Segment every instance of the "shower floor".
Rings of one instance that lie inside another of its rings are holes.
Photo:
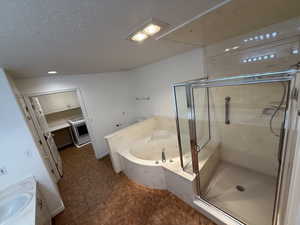
[[[241,221],[249,225],[271,225],[272,223],[273,210],[275,198],[276,186],[276,178],[274,177],[265,175],[261,173],[225,162],[221,162],[215,172],[204,194],[204,198],[217,207],[230,214]]]

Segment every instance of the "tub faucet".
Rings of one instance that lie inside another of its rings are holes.
[[[165,148],[163,148],[162,151],[162,162],[166,162]]]

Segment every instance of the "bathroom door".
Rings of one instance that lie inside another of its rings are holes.
[[[49,173],[55,182],[58,182],[60,177],[60,174],[59,174],[54,161],[48,148],[47,144],[42,142],[39,149],[41,152],[42,157],[45,159],[46,166],[49,172]],[[27,122],[30,130],[33,135],[36,142],[38,143],[41,138],[43,138],[43,136],[40,137],[36,127],[34,123],[31,115],[29,111],[29,107],[27,107],[26,103],[23,97],[18,97],[18,101],[22,109]]]
[[[40,130],[42,133],[49,147],[51,154],[52,157],[55,162],[55,163],[61,177],[63,175],[62,162],[61,158],[59,154],[58,150],[51,133],[49,130],[48,124],[44,114],[41,106],[37,97],[32,97],[31,99],[33,108]]]

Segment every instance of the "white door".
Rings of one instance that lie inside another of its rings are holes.
[[[43,136],[39,136],[37,129],[35,126],[29,111],[29,109],[26,104],[24,99],[22,97],[18,97],[18,101],[22,109],[27,122],[29,128],[37,143],[38,147],[43,158],[50,175],[51,175],[54,181],[56,182],[60,179],[60,175],[56,167],[56,165],[50,153],[50,151],[46,142],[38,141],[44,139],[44,137]]]
[[[51,154],[55,162],[57,168],[61,176],[63,175],[62,162],[61,158],[56,145],[53,138],[51,133],[49,130],[48,124],[47,122],[41,106],[37,97],[33,97],[32,99],[31,97],[33,109],[37,119],[41,131],[45,138],[50,149]]]

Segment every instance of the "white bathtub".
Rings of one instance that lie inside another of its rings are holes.
[[[175,133],[172,133],[166,130],[154,130],[151,135],[136,141],[130,145],[130,147],[119,152],[121,159],[123,171],[128,177],[138,183],[152,188],[159,189],[167,189],[164,170],[166,167],[171,166],[168,164],[174,164],[174,167],[180,167],[179,156],[179,152],[177,142],[177,137]],[[165,154],[165,161],[162,160],[162,152],[166,153]]]
[[[126,128],[106,137],[105,138],[109,146],[110,154],[114,169],[117,173],[121,171],[125,173],[130,179],[139,184],[141,184],[151,188],[160,189],[168,189],[168,185],[166,179],[166,171],[185,177],[191,184],[195,176],[187,173],[181,170],[180,162],[175,120],[163,117],[154,117]],[[165,153],[166,161],[162,162],[162,150]]]

